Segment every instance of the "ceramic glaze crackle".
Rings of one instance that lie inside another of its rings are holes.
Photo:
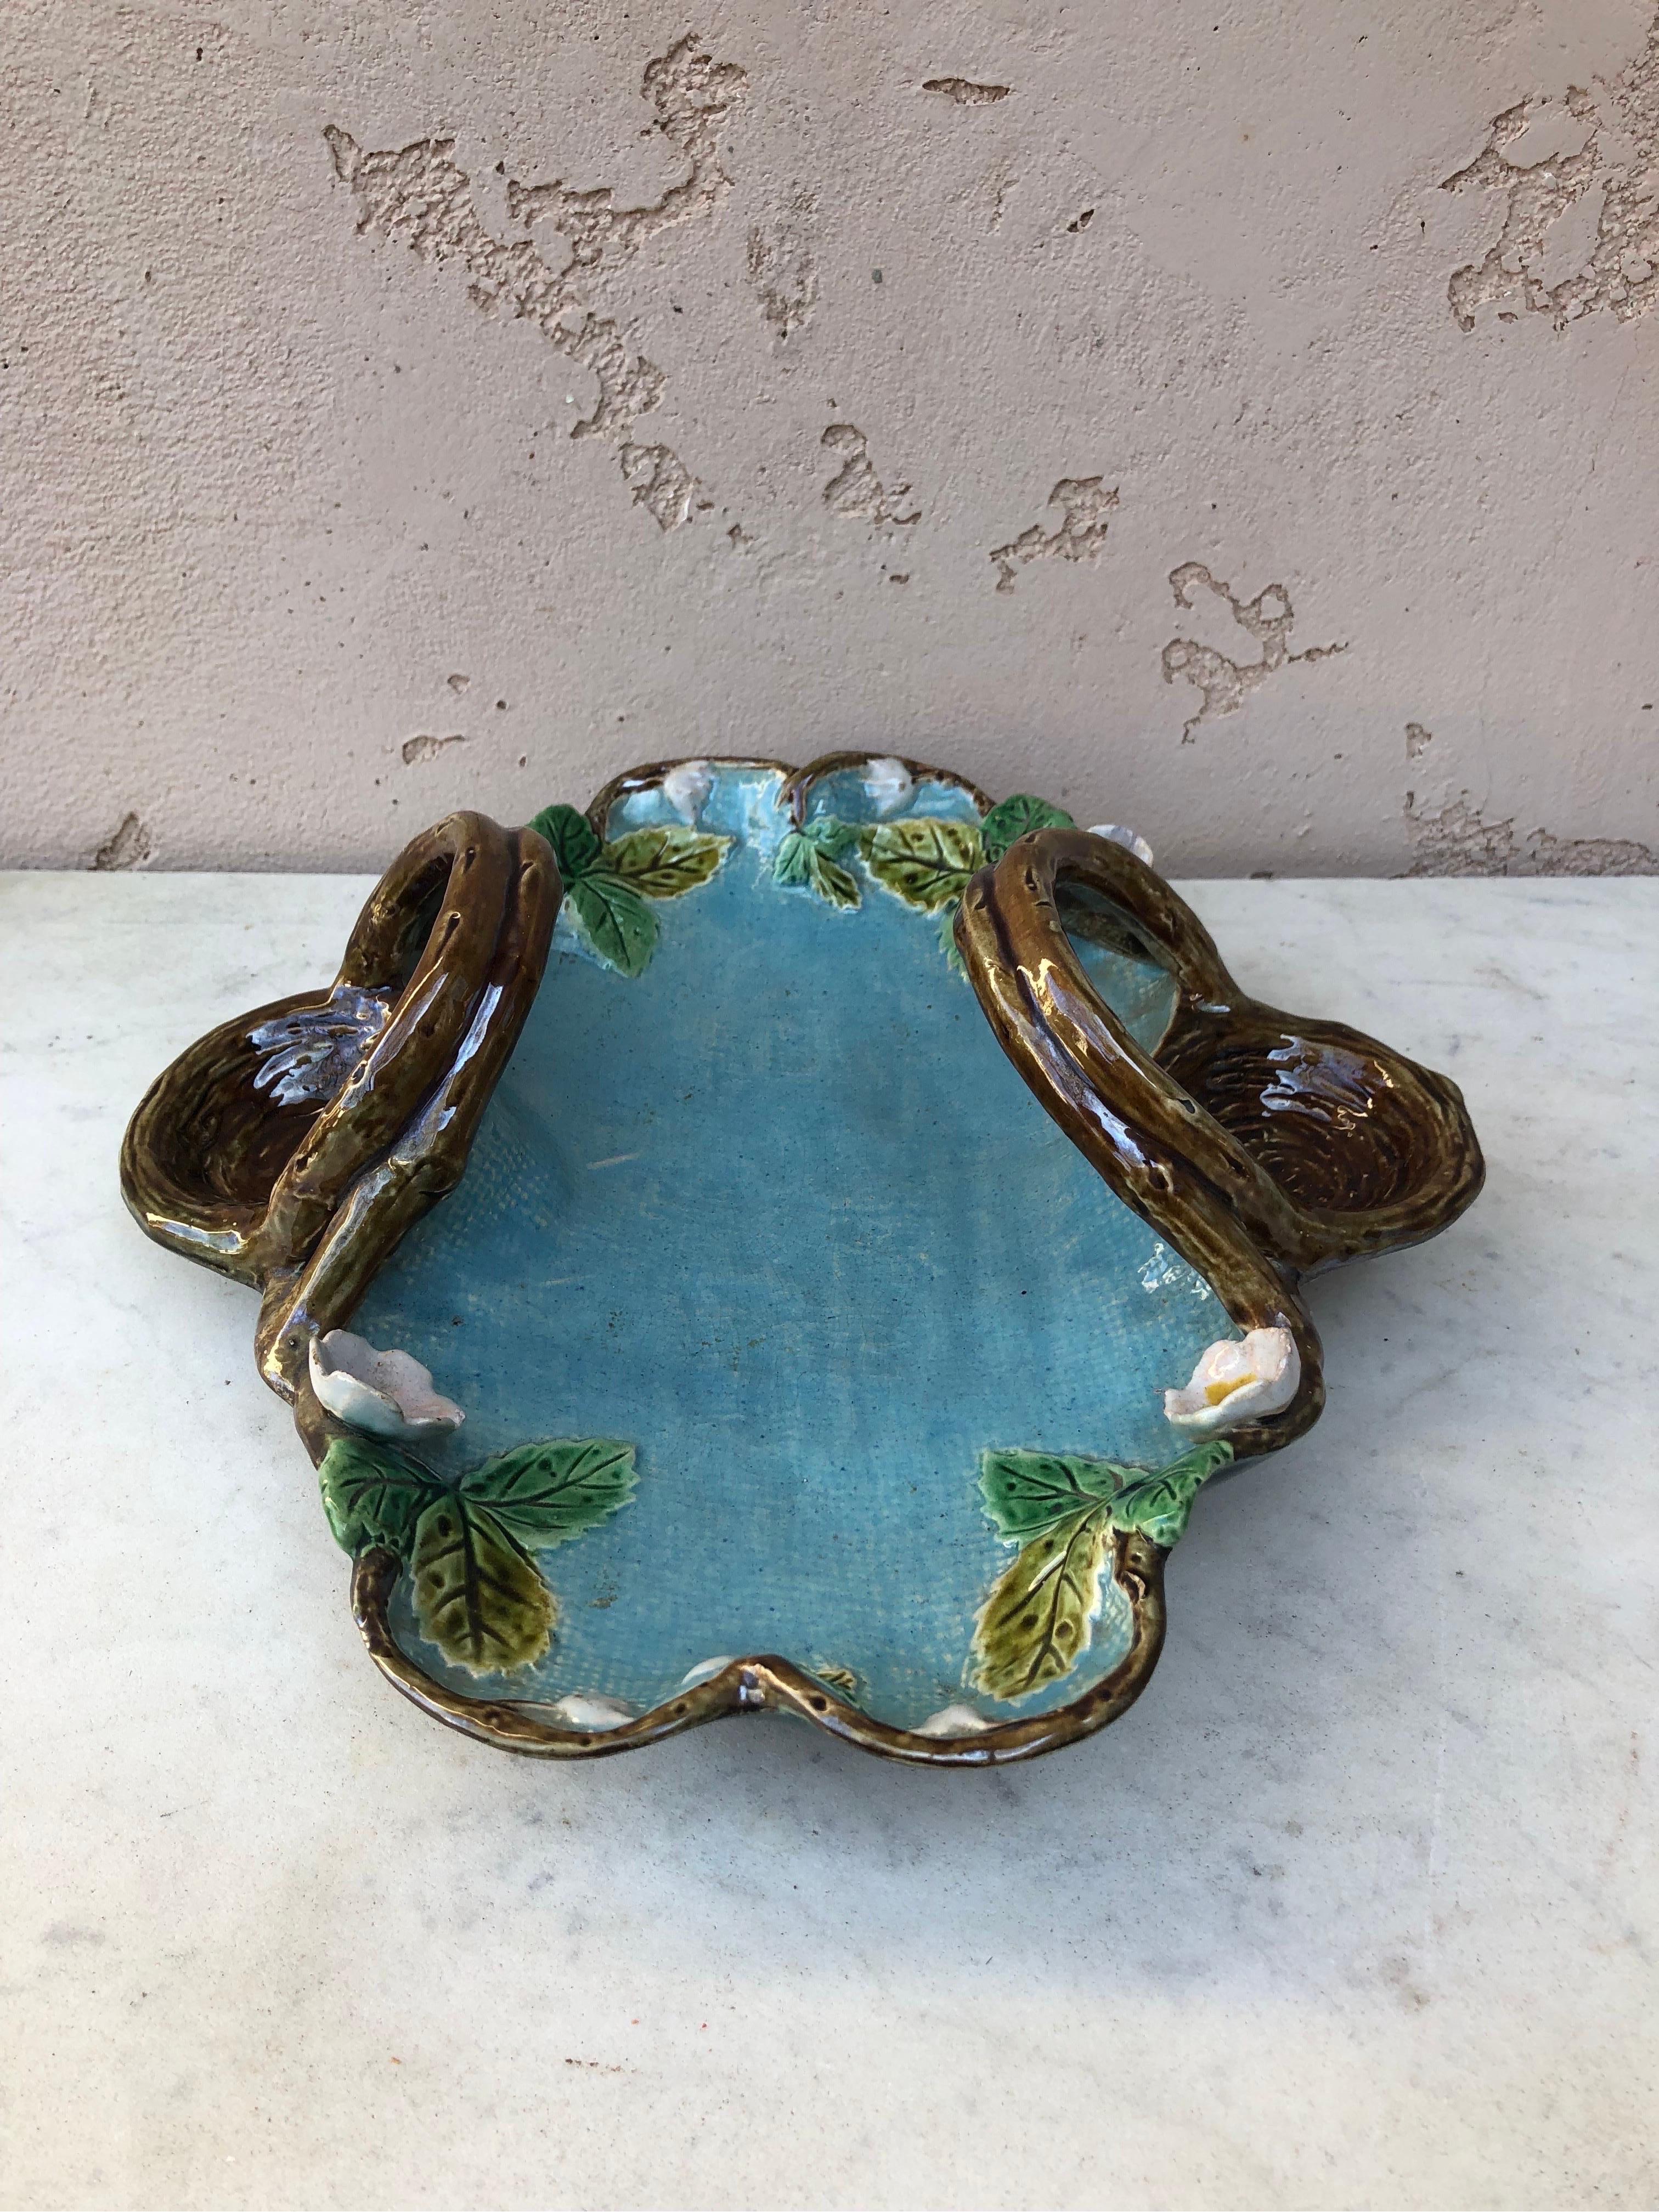
[[[556,803],[516,833],[461,815],[416,841],[368,902],[335,984],[226,1024],[182,1056],[138,1109],[122,1158],[127,1201],[151,1235],[260,1289],[260,1369],[294,1407],[375,1663],[416,1705],[479,1738],[529,1753],[580,1757],[636,1746],[727,1712],[781,1710],[884,1754],[946,1765],[1028,1757],[1103,1726],[1139,1694],[1162,1649],[1164,1564],[1204,1484],[1304,1431],[1323,1402],[1319,1343],[1297,1285],[1315,1267],[1432,1234],[1475,1195],[1480,1158],[1455,1086],[1350,1030],[1278,1013],[1238,992],[1201,927],[1121,831],[1094,835],[1039,798],[1003,800],[922,763],[835,754],[799,770],[765,760],[665,763],[617,780],[586,811]]]

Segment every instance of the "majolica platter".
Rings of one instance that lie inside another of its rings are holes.
[[[130,1126],[121,1162],[126,1201],[149,1235],[261,1292],[256,1354],[318,1469],[324,1526],[352,1558],[352,1606],[374,1663],[416,1705],[477,1737],[524,1753],[585,1757],[641,1745],[728,1712],[782,1711],[869,1749],[918,1762],[976,1765],[1031,1755],[1089,1734],[1124,1712],[1149,1680],[1164,1638],[1164,1567],[1202,1487],[1304,1432],[1323,1405],[1321,1351],[1299,1285],[1317,1267],[1433,1234],[1476,1195],[1481,1158],[1455,1085],[1345,1026],[1276,1012],[1239,992],[1204,929],[1125,831],[1089,831],[1036,797],[993,801],[963,778],[915,762],[836,754],[799,771],[764,760],[665,763],[617,779],[585,810],[556,804],[520,830],[459,813],[414,841],[368,900],[333,983],[258,1009],[203,1037],[153,1085]]]

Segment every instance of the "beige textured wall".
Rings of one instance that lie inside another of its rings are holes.
[[[5,862],[70,866],[379,867],[416,828],[460,802],[515,820],[641,759],[714,750],[805,757],[843,744],[920,755],[1140,828],[1172,872],[1653,869],[1659,832],[1659,21],[1654,0],[9,0],[0,305],[0,720]]]

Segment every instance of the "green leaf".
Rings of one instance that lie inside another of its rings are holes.
[[[994,865],[1018,838],[1033,830],[1048,827],[1076,827],[1073,818],[1065,811],[1032,794],[1017,794],[1004,800],[986,815],[981,827],[986,860]]]
[[[1069,1674],[1088,1646],[1101,1606],[1109,1540],[1113,1529],[1139,1533],[1169,1549],[1185,1530],[1194,1496],[1203,1482],[1235,1456],[1231,1443],[1218,1438],[1194,1447],[1170,1467],[1152,1474],[1104,1460],[1017,1450],[983,1452],[979,1481],[988,1514],[1001,1535],[1023,1546],[1015,1559],[994,1586],[976,1620],[973,1649],[975,1686],[1006,1701],[1024,1698]]]
[[[478,1674],[508,1670],[532,1663],[546,1654],[557,1614],[554,1598],[538,1570],[489,1510],[456,1492],[445,1492],[426,1507],[416,1523],[411,1565],[415,1609],[423,1632],[453,1662]]]
[[[984,1451],[981,1455],[980,1486],[988,1516],[1003,1538],[1023,1542],[1111,1498],[1124,1481],[1139,1472],[1105,1460],[1013,1449]]]
[[[954,902],[939,911],[939,934],[940,949],[953,972],[965,979],[967,973],[965,963],[955,936],[955,922],[960,902]]]
[[[1028,1696],[1069,1674],[1091,1642],[1092,1623],[1101,1606],[1101,1580],[1109,1525],[1106,1505],[1096,1504],[1073,1514],[1024,1545],[1013,1563],[994,1584],[976,1620],[973,1649],[975,1686],[995,1698],[1012,1700]]]
[[[428,1470],[388,1443],[357,1433],[334,1437],[319,1468],[319,1479],[325,1510],[336,1542],[352,1555],[372,1546],[382,1546],[407,1559],[416,1520],[441,1487]]]
[[[556,805],[541,811],[529,825],[545,838],[552,848],[561,875],[568,887],[592,869],[599,860],[602,842],[586,815],[568,805]]]
[[[784,836],[779,846],[773,872],[775,884],[786,888],[805,888],[810,884],[812,847],[804,833],[792,830]]]
[[[637,1481],[634,1445],[608,1439],[544,1441],[521,1446],[488,1462],[461,1478],[460,1492],[469,1502],[485,1505],[510,1536],[532,1550],[550,1549],[615,1513],[631,1500]]]
[[[702,834],[688,828],[667,824],[635,830],[604,847],[600,865],[643,896],[659,900],[679,896],[712,878],[733,842],[732,838]]]
[[[1197,1445],[1166,1468],[1131,1483],[1115,1495],[1109,1508],[1113,1526],[1126,1532],[1136,1531],[1168,1550],[1186,1533],[1193,1499],[1204,1480],[1234,1458],[1234,1446],[1225,1439],[1213,1439]]]
[[[860,825],[830,815],[812,818],[805,824],[801,834],[832,860],[842,860],[859,845],[862,833]]]
[[[858,844],[859,832],[856,825],[827,817],[807,823],[801,830],[789,832],[781,842],[774,870],[774,881],[783,887],[811,889],[831,904],[844,909],[858,908],[861,896],[857,879],[839,863],[841,857]]]
[[[605,963],[628,977],[637,977],[649,962],[657,941],[658,924],[637,892],[606,870],[597,869],[568,885],[568,900],[587,943]]]
[[[940,818],[922,817],[877,825],[865,833],[862,852],[867,866],[878,881],[908,904],[934,914],[959,898],[973,872],[981,865],[984,857],[980,831],[975,825]]]

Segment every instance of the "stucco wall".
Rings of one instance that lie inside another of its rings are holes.
[[[10,0],[0,322],[3,860],[52,866],[380,867],[407,834],[460,802],[514,821],[641,759],[713,750],[805,757],[843,744],[917,754],[1140,828],[1172,872],[1653,868],[1659,832],[1659,17],[1653,0],[298,0],[215,6]]]

